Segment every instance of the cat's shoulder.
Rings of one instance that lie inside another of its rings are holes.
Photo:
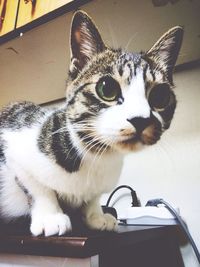
[[[18,129],[22,127],[29,127],[34,123],[40,120],[45,114],[44,109],[40,106],[31,102],[25,101],[21,101],[23,102],[16,102],[9,104],[3,108],[0,112],[0,127],[7,128]]]

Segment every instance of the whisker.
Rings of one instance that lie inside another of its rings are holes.
[[[99,137],[97,137],[93,139],[89,142],[85,144],[87,144],[85,147],[83,152],[85,152],[83,158],[82,157],[82,162],[83,162],[85,158],[89,151],[90,151],[96,146],[97,146],[99,143],[101,147],[101,143],[103,146],[106,144],[102,143],[103,139]]]
[[[73,128],[77,128],[77,125],[79,129],[80,126],[84,126],[86,128],[85,126],[90,129],[90,128],[94,127],[94,123],[91,119],[89,120],[83,120],[80,122],[73,124],[72,123],[73,127]],[[63,127],[58,129],[50,134],[53,135],[59,133],[66,132],[64,131],[68,129],[68,126],[67,125]],[[94,113],[94,117],[95,119],[95,115]]]
[[[80,149],[78,149],[79,154],[84,154],[84,150],[85,152],[89,146],[90,147],[92,143],[98,141],[100,137],[97,138],[96,134],[93,132],[92,132],[88,134],[81,138],[80,137],[80,142],[84,142],[86,139],[87,141],[87,138],[92,138],[92,140],[88,142],[85,142],[86,144],[86,145],[83,149],[79,148],[79,146],[77,146],[75,147]],[[74,150],[74,146],[72,146],[72,147],[68,152],[66,156],[66,158],[70,156],[69,155],[72,150],[73,148]],[[74,160],[76,161],[78,157],[78,154],[77,156]],[[99,142],[100,144],[100,141]],[[81,161],[82,163],[82,160]]]
[[[51,135],[57,134],[58,133],[65,132],[67,131],[62,131],[68,129],[66,125],[65,127],[60,128],[57,130],[51,133]]]
[[[135,33],[135,34],[130,37],[125,47],[125,51],[129,49],[128,48],[131,43],[135,38],[138,34],[138,32]]]
[[[104,144],[102,144],[97,151],[97,152],[94,157],[89,169],[87,175],[87,180],[91,181],[90,180],[89,178],[92,170],[93,167],[94,169],[95,161],[99,160],[98,159],[98,157],[100,153],[101,149],[104,149]]]
[[[112,149],[114,142],[115,142],[117,138],[115,137],[116,138],[112,139],[103,138],[105,146],[101,145],[96,154],[89,170],[88,169],[88,173],[87,177],[88,179],[91,171],[91,169],[95,163],[95,160],[97,164],[102,158],[104,153],[107,151],[108,147],[110,148],[111,147]]]

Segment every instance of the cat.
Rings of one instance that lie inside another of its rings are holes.
[[[99,203],[99,198],[103,193],[111,191],[118,182],[123,162],[124,155],[128,152],[133,152],[157,142],[165,130],[169,128],[176,106],[176,99],[173,89],[173,70],[182,43],[183,29],[177,26],[165,33],[147,52],[133,53],[126,52],[121,49],[112,49],[105,44],[96,26],[90,17],[84,11],[77,11],[73,17],[71,27],[71,64],[69,68],[69,76],[67,81],[66,104],[56,109],[48,109],[30,102],[13,103],[3,108],[0,114],[0,179],[1,183],[0,200],[0,216],[7,222],[23,216],[30,216],[30,232],[35,236],[43,234],[47,236],[64,234],[72,229],[70,217],[60,208],[59,200],[74,208],[80,208],[84,224],[90,229],[114,231],[117,227],[117,221],[111,214],[104,214]]]

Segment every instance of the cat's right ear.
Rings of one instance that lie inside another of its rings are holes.
[[[77,73],[78,72],[84,67],[88,60],[89,60],[96,54],[103,52],[106,48],[106,47],[97,28],[92,20],[85,12],[81,11],[77,11],[74,15],[72,22],[71,29],[71,65],[70,70],[75,69]]]

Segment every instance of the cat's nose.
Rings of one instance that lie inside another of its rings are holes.
[[[127,119],[127,121],[131,123],[135,128],[137,133],[142,133],[143,130],[151,124],[151,119],[149,118],[137,117],[135,117],[131,119]]]

